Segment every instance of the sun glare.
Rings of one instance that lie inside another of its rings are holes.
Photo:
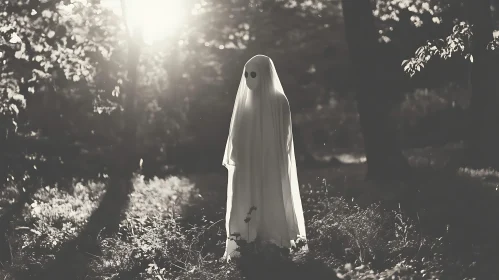
[[[136,27],[142,27],[145,44],[151,44],[156,41],[161,40],[170,36],[177,32],[184,22],[186,13],[183,3],[185,1],[175,0],[125,0],[127,8],[127,16],[126,21],[131,30],[135,30]],[[100,3],[112,9],[116,13],[120,15],[122,14],[121,0],[105,0]]]

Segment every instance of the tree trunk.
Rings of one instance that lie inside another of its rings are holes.
[[[499,100],[497,96],[496,83],[498,62],[497,55],[486,49],[487,44],[493,40],[493,34],[494,26],[490,8],[491,3],[490,0],[467,0],[469,22],[472,26],[473,33],[472,38],[471,52],[473,56],[473,62],[471,66],[471,82],[472,94],[470,102],[470,126],[468,142],[468,162],[472,167],[481,168],[493,167],[499,169]]]
[[[140,54],[141,32],[137,32],[134,37],[129,38],[128,63],[128,78],[124,103],[123,132],[121,140],[114,151],[114,161],[109,170],[109,179],[107,189],[99,205],[89,218],[87,223],[77,238],[72,240],[64,245],[55,256],[55,260],[47,266],[38,279],[44,280],[59,279],[74,279],[75,275],[80,275],[86,271],[92,255],[100,254],[97,241],[99,233],[104,232],[108,235],[118,231],[123,212],[128,208],[129,196],[133,190],[132,175],[138,168],[138,161],[136,149],[136,133],[137,129],[135,113],[136,95],[137,69]]]
[[[137,30],[129,40],[127,79],[127,85],[124,97],[124,109],[122,138],[115,151],[114,162],[110,168],[108,186],[103,198],[98,208],[92,215],[88,223],[88,228],[93,235],[104,228],[109,233],[116,232],[121,221],[123,211],[127,208],[130,194],[133,190],[133,183],[132,181],[134,172],[138,170],[139,161],[137,153],[136,141],[137,133],[136,99],[137,77],[137,67],[139,62],[140,54],[141,31]]]
[[[395,124],[391,116],[391,105],[388,84],[380,82],[383,72],[381,68],[383,60],[380,56],[379,45],[370,0],[342,0],[343,13],[344,17],[346,38],[348,44],[351,61],[358,79],[356,98],[360,120],[360,123],[364,138],[364,147],[368,165],[367,179],[380,180],[401,179],[406,177],[410,170],[408,163],[397,144],[396,129]]]

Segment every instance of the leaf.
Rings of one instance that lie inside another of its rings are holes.
[[[424,52],[424,45],[423,47],[419,47],[416,51],[416,55],[419,56]]]
[[[473,62],[473,55],[470,55],[469,59],[472,64]]]
[[[19,51],[15,52],[15,58],[20,59],[22,57],[23,51]]]
[[[14,128],[14,132],[17,132],[18,126],[17,122],[13,120],[12,119],[11,123]]]
[[[407,72],[408,72],[408,69],[410,69],[411,65],[410,63],[406,64],[404,67],[404,71]]]
[[[119,86],[115,86],[114,90],[112,92],[112,96],[114,96],[118,97],[120,94],[120,88]]]
[[[10,104],[9,109],[9,110],[15,114],[17,116],[19,114],[19,110],[15,104]]]
[[[12,32],[11,37],[9,41],[9,43],[14,44],[16,44],[22,42],[21,38],[16,34],[18,33],[13,33]]]

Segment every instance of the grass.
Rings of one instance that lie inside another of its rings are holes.
[[[396,183],[380,186],[363,181],[364,164],[351,164],[332,169],[301,170],[299,175],[307,228],[309,252],[298,254],[273,254],[272,247],[265,247],[259,252],[244,251],[242,258],[230,264],[220,261],[224,248],[225,232],[224,223],[226,191],[226,174],[206,174],[183,178],[171,177],[146,181],[137,176],[129,208],[115,236],[99,237],[99,253],[93,257],[84,275],[77,275],[82,279],[224,279],[360,279],[497,279],[499,270],[496,266],[498,260],[499,208],[497,187],[499,175],[498,171],[463,169],[452,171],[442,171],[439,166],[426,163],[447,161],[449,147],[439,149],[407,151],[412,164],[426,168],[419,179],[409,184]],[[77,236],[105,190],[102,184],[75,185],[72,191],[65,191],[52,187],[43,188],[36,193],[33,203],[25,207],[22,217],[12,223],[15,229],[9,237],[13,253],[13,263],[0,270],[0,279],[13,279],[21,270],[33,274],[45,267],[65,242]],[[5,208],[15,200],[16,193],[12,187],[3,192],[1,207]],[[267,260],[261,256],[274,256]]]

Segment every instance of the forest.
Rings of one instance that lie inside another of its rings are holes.
[[[224,279],[499,279],[499,83],[499,0],[70,0],[2,0],[0,10],[0,279],[123,279]],[[249,243],[242,247],[240,260],[228,263],[221,260],[226,243],[225,212],[227,197],[227,172],[222,164],[235,98],[245,62],[256,54],[265,54],[273,59],[290,106],[297,163],[309,252],[292,254],[272,247],[255,250]]]

